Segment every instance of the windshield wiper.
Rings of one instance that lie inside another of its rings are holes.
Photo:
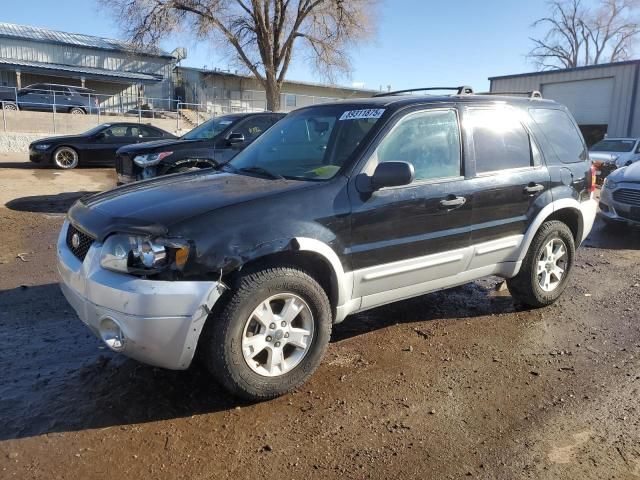
[[[273,179],[284,179],[283,176],[272,172],[262,167],[258,166],[249,166],[251,167],[235,168],[235,172],[255,173]]]

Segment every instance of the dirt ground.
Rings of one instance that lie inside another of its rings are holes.
[[[108,352],[84,327],[66,303],[57,286],[54,243],[67,207],[84,192],[107,188],[115,182],[109,169],[85,169],[67,172],[34,168],[21,156],[0,155],[0,479],[178,478],[183,479],[306,478],[352,478],[623,479],[640,478],[640,312],[640,231],[607,231],[599,223],[578,253],[572,281],[559,303],[539,311],[516,308],[507,292],[496,290],[498,279],[489,279],[356,315],[335,328],[328,355],[310,382],[295,392],[275,400],[256,404],[242,403],[224,393],[198,365],[182,373],[149,367]]]

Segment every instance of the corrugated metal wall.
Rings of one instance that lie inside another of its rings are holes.
[[[611,115],[608,124],[608,136],[624,136],[629,135],[640,136],[640,119],[635,119],[632,126],[628,125],[633,108],[634,116],[640,106],[640,99],[636,99],[636,105],[632,105],[633,93],[635,82],[637,64],[631,63],[630,64],[612,65],[595,68],[582,69],[563,71],[552,71],[527,75],[491,79],[491,92],[525,92],[533,90],[543,91],[545,84],[564,82],[578,82],[582,80],[606,78],[614,78],[614,85],[612,98]]]
[[[0,43],[0,57],[9,59],[35,61],[49,63],[97,68],[112,70],[159,74],[169,78],[171,70],[171,62],[154,57],[129,54],[125,52],[108,51],[63,45],[51,44],[6,38],[1,38]]]

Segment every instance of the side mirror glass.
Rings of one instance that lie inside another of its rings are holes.
[[[400,161],[382,162],[377,166],[372,177],[370,179],[370,187],[371,191],[374,191],[384,187],[402,186],[412,183],[415,177],[414,167],[411,163]]]
[[[245,138],[243,134],[241,133],[232,133],[228,136],[227,140],[227,144],[230,145],[235,145],[240,144],[245,142]]]

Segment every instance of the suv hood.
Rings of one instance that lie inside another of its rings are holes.
[[[200,140],[167,139],[159,140],[135,144],[126,145],[118,149],[117,154],[127,154],[129,155],[143,153],[153,153],[166,150],[169,148],[178,149],[188,148],[190,144],[202,141]]]
[[[128,185],[82,198],[75,203],[69,211],[68,216],[73,224],[100,240],[117,231],[147,233],[153,235],[165,235],[171,225],[191,217],[197,216],[213,210],[307,186],[308,182],[290,180],[272,179],[209,170],[161,177]]]

